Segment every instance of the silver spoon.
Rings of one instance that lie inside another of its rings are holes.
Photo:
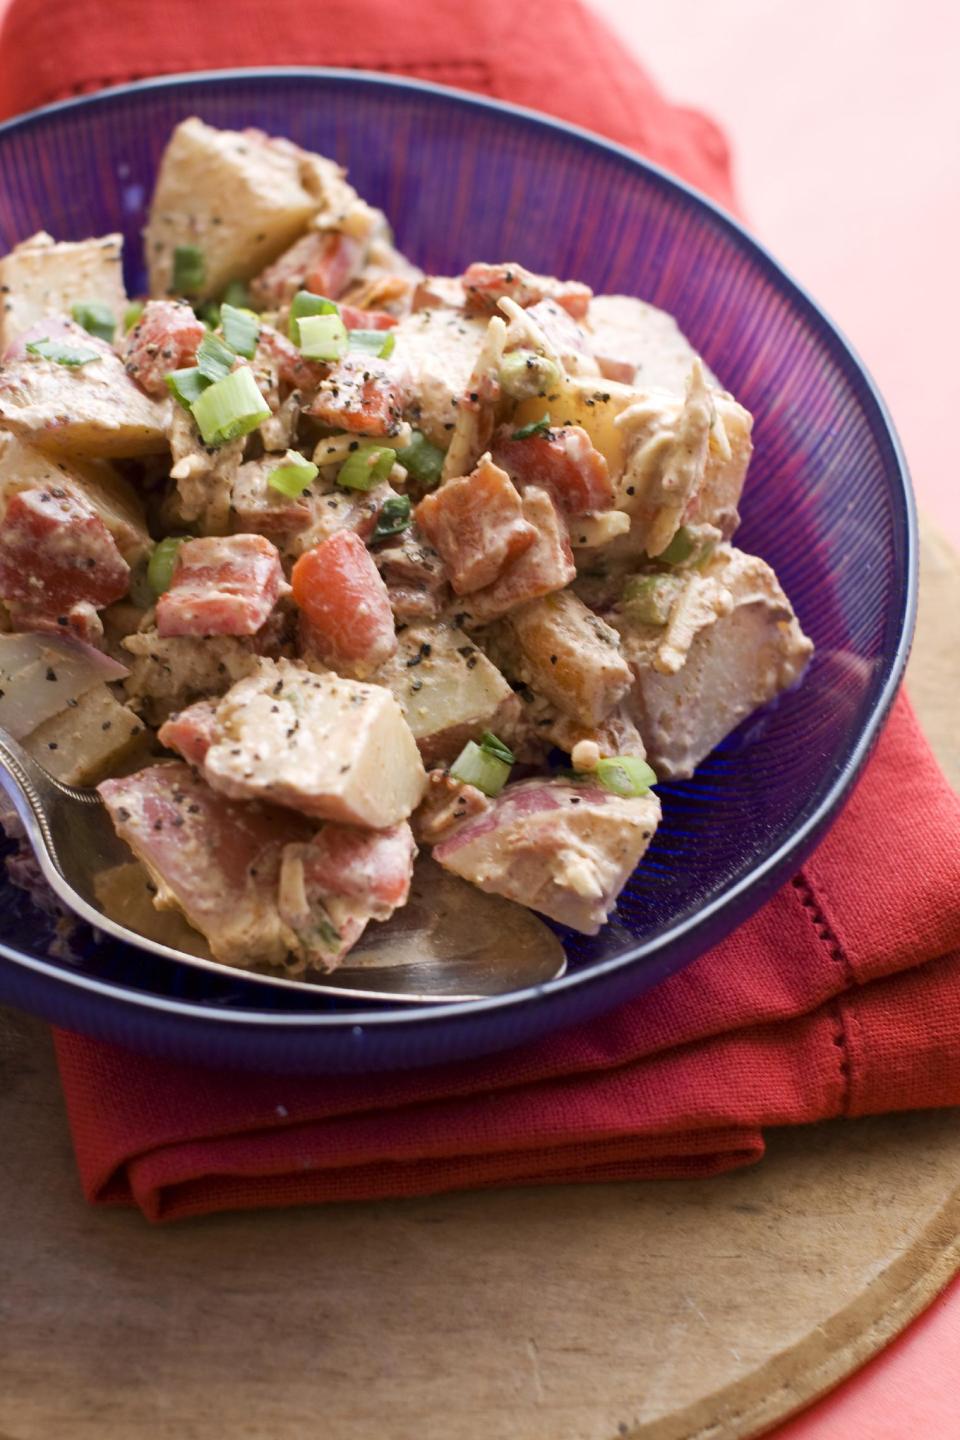
[[[556,935],[530,911],[499,897],[485,894],[426,859],[417,862],[409,903],[388,922],[371,927],[345,965],[330,975],[293,979],[273,969],[236,972],[253,981],[315,993],[367,1000],[437,1003],[482,998],[542,984],[564,973],[567,959]],[[153,908],[144,871],[117,835],[97,791],[64,784],[51,775],[0,727],[0,784],[17,811],[44,877],[64,904],[100,931],[163,956],[221,975],[230,969],[213,958],[202,937],[178,914]]]

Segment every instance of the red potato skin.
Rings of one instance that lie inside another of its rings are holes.
[[[179,550],[170,588],[158,599],[156,610],[157,631],[162,636],[254,635],[269,618],[285,584],[279,554],[275,546],[263,536],[246,534],[223,537],[206,537],[185,541]]]
[[[10,499],[0,526],[0,597],[31,612],[57,619],[79,606],[105,607],[127,593],[130,572],[107,528],[87,500],[59,484],[20,491]]]
[[[200,767],[217,736],[216,704],[209,701],[200,701],[169,717],[157,733],[161,744],[176,751],[191,765]]]
[[[605,457],[595,449],[585,430],[577,425],[552,430],[548,435],[536,435],[520,440],[505,437],[497,441],[492,452],[495,459],[519,486],[534,485],[547,490],[560,508],[569,515],[580,515],[609,509],[613,503],[614,493]]]
[[[537,530],[524,518],[520,496],[506,472],[484,457],[470,476],[449,480],[436,491],[424,497],[416,509],[416,521],[444,562],[453,588],[458,594],[465,595],[494,583],[509,564],[532,546],[537,538]]]
[[[206,333],[204,325],[197,318],[188,302],[150,300],[147,304],[140,319],[125,339],[123,357],[127,373],[147,394],[158,397],[168,393],[165,381],[166,374],[177,369],[191,366],[195,363],[197,350]]]
[[[354,898],[369,902],[373,911],[392,910],[407,903],[416,847],[409,824],[403,822],[385,831],[365,831],[333,823],[325,824],[302,853],[307,882],[320,893],[329,897]]]
[[[388,591],[364,542],[352,531],[342,529],[298,558],[291,576],[294,599],[301,612],[301,641],[305,652],[336,668],[362,668],[370,673],[397,651],[397,641]]]

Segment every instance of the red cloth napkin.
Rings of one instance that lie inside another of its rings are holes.
[[[161,1062],[61,1031],[56,1045],[82,1181],[91,1202],[136,1205],[157,1221],[230,1208],[419,1194],[465,1187],[714,1174],[761,1158],[764,1126],[960,1103],[960,810],[901,696],[864,776],[839,821],[807,866],[756,916],[721,945],[644,997],[595,1022],[510,1053],[466,1064],[371,1078],[296,1079],[219,1073]],[[622,140],[732,205],[728,155],[722,137],[703,116],[668,105],[610,35],[577,4],[491,1],[469,12],[451,0],[421,0],[400,26],[389,0],[326,5],[316,41],[306,34],[299,5],[182,0],[151,8],[128,0],[13,0],[0,40],[0,114],[140,75],[222,65],[318,63],[403,71],[541,107]]]

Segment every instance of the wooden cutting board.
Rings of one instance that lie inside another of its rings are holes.
[[[553,1188],[219,1217],[153,1230],[134,1212],[89,1210],[79,1193],[48,1035],[40,1023],[0,1011],[0,1440],[429,1440],[726,1440],[755,1435],[816,1397],[873,1353],[924,1307],[960,1265],[960,1132],[954,1112],[898,1116],[773,1133],[762,1165],[710,1181]],[[947,772],[960,787],[960,739],[953,714],[960,687],[960,561],[938,535],[926,533],[920,627],[909,677],[912,696]]]

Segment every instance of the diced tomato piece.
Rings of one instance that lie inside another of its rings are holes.
[[[264,361],[276,371],[279,380],[290,387],[306,392],[313,392],[328,373],[329,367],[322,363],[305,359],[292,341],[271,326],[262,325],[258,344],[257,359]]]
[[[381,310],[367,310],[349,304],[341,303],[339,307],[340,315],[347,330],[362,329],[380,331],[390,329],[398,323],[398,317]]]
[[[130,572],[106,526],[86,498],[67,486],[56,485],[23,490],[11,497],[0,525],[0,597],[39,615],[63,618],[76,606],[86,604],[99,609],[119,599],[127,592]]]
[[[161,744],[176,751],[191,765],[201,766],[208,750],[217,738],[218,729],[216,719],[217,705],[209,701],[198,701],[180,712],[169,717],[157,733]]]
[[[407,821],[383,831],[366,831],[332,823],[325,824],[304,851],[305,874],[310,884],[326,896],[367,900],[374,915],[381,910],[391,911],[407,902],[416,850],[412,832]]]
[[[170,588],[159,598],[155,612],[159,636],[254,635],[266,623],[285,585],[279,554],[274,544],[261,535],[242,534],[224,537],[206,537],[184,541],[179,550]]]
[[[538,533],[523,515],[521,497],[506,473],[484,455],[471,475],[448,481],[421,501],[416,510],[417,522],[438,552],[447,568],[453,588],[460,594],[467,594],[493,584],[509,564],[535,543]]]
[[[297,241],[253,281],[250,288],[252,297],[263,309],[278,309],[289,302],[298,290],[305,289],[335,300],[359,271],[363,262],[364,246],[354,238],[335,231],[310,231]]]
[[[376,437],[395,434],[400,427],[403,409],[409,398],[409,384],[403,373],[388,362],[375,357],[347,354],[323,379],[305,413],[327,425]]]
[[[495,459],[520,486],[532,484],[547,490],[560,507],[568,514],[577,515],[608,509],[613,504],[614,494],[606,459],[593,445],[586,431],[578,426],[568,426],[520,440],[505,438],[496,443],[493,450]]]
[[[302,637],[305,649],[333,667],[362,665],[370,673],[397,651],[393,616],[387,590],[373,560],[362,540],[351,530],[341,530],[298,558],[292,573],[293,596],[303,615]]]
[[[143,390],[152,395],[161,396],[168,393],[164,378],[169,372],[195,364],[197,350],[205,334],[205,328],[186,301],[151,300],[147,303],[139,320],[126,338],[123,355],[127,372]]]
[[[519,605],[565,587],[576,577],[576,570],[566,524],[547,491],[531,486],[523,494],[523,512],[525,519],[538,531],[535,543],[510,564],[494,584],[472,594],[464,603],[464,608],[475,623],[485,623],[507,613]]]
[[[564,281],[530,272],[523,267],[513,263],[490,264],[475,262],[468,267],[461,278],[465,290],[468,309],[494,310],[500,297],[508,297],[524,308],[547,298],[555,300],[576,320],[586,318],[593,291],[589,287],[578,282]]]

